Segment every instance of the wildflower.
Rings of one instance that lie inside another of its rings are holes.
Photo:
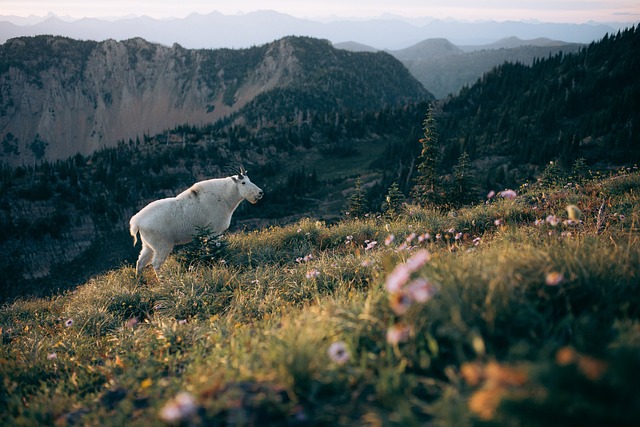
[[[125,325],[128,328],[132,328],[139,323],[138,319],[135,317],[133,317],[128,320],[127,321]]]
[[[545,223],[545,221],[540,219],[536,219],[534,223],[534,225],[539,226]]]
[[[546,275],[545,281],[546,285],[551,286],[556,286],[560,284],[564,279],[564,278],[563,274],[556,271],[552,271]]]
[[[389,293],[393,294],[399,292],[409,279],[411,272],[405,264],[400,264],[391,272],[387,278],[386,284],[386,288]]]
[[[320,272],[318,270],[314,269],[307,271],[306,276],[307,279],[311,279],[319,276],[320,274]]]
[[[554,226],[558,225],[559,221],[555,215],[548,215],[546,219],[546,222],[552,226]]]
[[[626,217],[625,216],[624,214],[620,214],[619,217],[620,220],[623,221],[624,221]]]
[[[437,240],[441,240],[442,238],[442,234],[438,233],[437,235],[436,233],[436,238]]]
[[[452,234],[454,234],[456,230],[454,229],[456,228],[451,228],[447,230],[447,233]]]
[[[407,243],[409,243],[414,240],[417,235],[416,233],[411,233],[410,235],[405,238],[407,239],[405,239]]]
[[[351,243],[352,243],[353,237],[352,235],[348,235],[346,238],[346,240],[345,244],[347,244],[347,245]]]
[[[404,243],[402,243],[399,247],[398,245],[397,251],[402,251],[408,249],[409,247],[405,241]]]
[[[463,233],[461,232],[460,232],[456,234],[454,238],[455,238],[456,241],[461,239],[463,237]]]
[[[369,267],[369,266],[373,265],[373,261],[369,259],[366,259],[361,262],[361,266],[365,267]]]
[[[181,325],[187,324],[187,320],[186,319],[182,319],[178,321],[178,324]]]
[[[430,253],[426,250],[421,250],[416,252],[412,257],[408,259],[406,263],[406,267],[408,268],[409,272],[414,272],[421,268],[425,264],[429,261],[431,257]]]
[[[428,301],[437,291],[434,285],[426,279],[422,278],[417,278],[419,279],[414,280],[407,285],[406,290],[407,295],[414,301],[420,303],[424,303]]]
[[[402,292],[397,292],[391,295],[390,300],[390,306],[393,311],[398,315],[402,315],[406,313],[410,306],[412,305],[413,301],[410,295],[406,293],[401,291]]]
[[[299,227],[297,230],[297,233],[301,233],[302,231],[301,227],[300,229]]]
[[[395,240],[395,238],[394,234],[390,234],[386,237],[385,241],[385,245],[388,246]]]
[[[194,415],[197,409],[197,407],[194,396],[187,392],[180,392],[176,397],[168,402],[161,408],[159,416],[164,421],[168,423],[177,424],[190,418]]]
[[[409,339],[411,332],[410,327],[404,324],[395,324],[390,327],[387,331],[386,335],[386,339],[389,344],[396,345],[401,342],[405,342]]]
[[[494,197],[496,193],[494,192],[496,191],[491,190],[487,195],[487,199],[490,199]]]
[[[504,198],[512,200],[515,199],[517,195],[515,191],[513,190],[507,189],[509,190],[504,190],[499,193],[500,196]]]
[[[330,359],[337,364],[342,365],[349,361],[350,355],[346,346],[343,342],[334,342],[328,347],[327,353]]]
[[[48,360],[52,360],[57,358],[57,353],[55,352],[51,352],[53,353],[48,354],[47,358]]]
[[[501,226],[503,224],[503,220],[501,219],[497,219],[494,221],[494,225],[497,226]]]
[[[480,244],[481,240],[481,238],[479,237],[477,237],[473,239],[473,242],[475,246],[478,246]]]
[[[377,241],[369,241],[366,246],[365,249],[365,251],[372,249],[377,245]]]
[[[304,262],[307,262],[315,258],[313,256],[312,254],[307,254],[309,255],[306,255],[303,259]]]
[[[429,233],[424,233],[419,236],[418,239],[419,242],[423,242],[430,239],[431,237]]]
[[[74,322],[75,321],[71,318],[69,318],[69,319],[65,321],[65,325],[66,327],[70,327],[73,326]]]

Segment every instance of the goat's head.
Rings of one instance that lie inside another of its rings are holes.
[[[237,174],[231,177],[237,186],[239,191],[243,198],[254,204],[263,197],[264,193],[263,190],[251,182],[247,174],[247,171],[241,166]]]

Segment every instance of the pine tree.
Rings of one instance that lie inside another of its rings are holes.
[[[474,183],[475,179],[471,169],[471,163],[469,155],[464,151],[460,156],[457,164],[454,168],[454,187],[452,193],[452,204],[455,206],[463,206],[473,201],[475,189],[474,188]]]
[[[437,128],[432,104],[430,105],[426,114],[423,124],[424,137],[419,140],[422,145],[422,149],[418,161],[417,170],[418,174],[414,181],[414,185],[411,191],[411,196],[417,203],[424,204],[437,202],[438,167],[440,155],[439,150]]]
[[[362,217],[367,211],[367,203],[365,194],[362,188],[361,178],[357,176],[355,184],[355,190],[349,198],[348,203],[348,213],[351,217],[355,218]]]
[[[382,208],[384,215],[389,218],[395,218],[401,213],[402,209],[402,205],[405,199],[404,195],[401,191],[399,186],[395,181],[390,187],[383,203]]]

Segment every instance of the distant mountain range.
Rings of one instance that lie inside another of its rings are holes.
[[[177,45],[167,47],[137,38],[124,41],[83,41],[51,36],[12,38],[0,47],[0,160],[13,165],[66,158],[79,153],[87,155],[103,147],[112,147],[120,141],[157,133],[183,124],[200,125],[227,119],[244,109],[241,120],[259,126],[261,122],[284,116],[292,117],[310,110],[321,114],[343,111],[374,111],[416,100],[434,99],[400,62],[387,53],[356,53],[334,48],[328,41],[301,37],[288,37],[263,45],[246,49],[185,49]]]
[[[585,45],[576,43],[569,43],[543,38],[525,40],[515,37],[508,37],[486,45],[475,45],[457,46],[446,39],[428,39],[403,49],[397,50],[388,50],[388,52],[402,62],[412,74],[416,78],[437,98],[444,98],[448,96],[457,94],[465,85],[469,86],[477,81],[481,76],[495,67],[507,62],[517,62],[528,65],[532,64],[535,59],[544,58],[562,52],[566,54],[576,52]],[[375,47],[353,42],[337,43],[336,47],[353,51],[372,52],[378,51]]]
[[[478,45],[490,43],[512,36],[524,39],[546,38],[574,43],[589,43],[619,29],[615,24],[588,23],[584,24],[564,24],[535,22],[493,21],[464,22],[426,18],[412,19],[390,16],[384,18],[364,20],[337,20],[321,22],[308,19],[303,19],[272,11],[260,11],[241,15],[226,15],[216,12],[208,14],[192,14],[184,18],[166,19],[160,20],[147,17],[127,17],[111,20],[90,18],[71,20],[51,15],[42,20],[24,19],[8,16],[0,16],[0,44],[13,37],[40,35],[60,35],[82,40],[104,41],[108,39],[123,40],[138,37],[168,46],[177,43],[187,48],[243,48],[264,44],[289,35],[296,35],[327,39],[334,43],[352,41],[382,49],[396,50],[405,48],[426,39],[445,38],[458,45]]]

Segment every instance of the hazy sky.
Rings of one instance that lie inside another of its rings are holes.
[[[0,0],[0,15],[15,15],[25,17],[31,15],[44,16],[51,12],[59,16],[84,17],[112,17],[130,15],[147,15],[155,18],[182,17],[194,12],[207,13],[218,11],[226,15],[269,9],[299,17],[332,17],[367,18],[390,14],[412,17],[454,18],[464,20],[537,20],[551,22],[564,22],[581,23],[590,21],[605,22],[640,22],[640,0],[581,1],[571,0],[385,0],[274,0],[267,1],[255,0],[54,0]]]

